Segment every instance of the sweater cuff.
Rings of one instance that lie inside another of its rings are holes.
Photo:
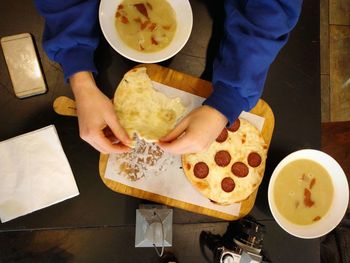
[[[64,50],[63,50],[56,54],[55,60],[60,64],[63,70],[64,74],[64,78],[67,83],[69,78],[70,77],[77,72],[86,71],[92,72],[97,74],[97,71],[94,62],[94,49],[88,46],[77,46]]]
[[[227,89],[219,87],[215,87],[213,92],[203,103],[203,105],[207,105],[213,107],[224,115],[228,120],[228,126],[230,126],[238,117],[243,110],[247,111],[249,107],[247,100],[240,95],[234,88]]]

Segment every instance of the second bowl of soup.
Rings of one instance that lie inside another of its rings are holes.
[[[340,166],[332,157],[325,153],[317,150],[305,149],[290,154],[281,161],[274,171],[271,177],[268,190],[268,199],[270,208],[273,215],[278,224],[286,231],[295,236],[303,238],[315,238],[326,234],[339,224],[347,209],[349,198],[349,192],[348,183],[344,172]]]

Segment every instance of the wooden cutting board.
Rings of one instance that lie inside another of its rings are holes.
[[[258,189],[251,194],[248,198],[241,202],[241,208],[238,216],[234,216],[221,212],[177,200],[156,194],[131,187],[105,178],[104,176],[108,159],[108,155],[101,154],[99,164],[99,172],[102,180],[107,187],[116,192],[132,196],[183,209],[196,213],[202,214],[227,220],[236,220],[246,215],[250,212],[254,205]],[[147,73],[152,80],[202,97],[208,97],[212,91],[212,86],[210,82],[199,79],[155,64],[138,65],[143,66],[147,68]],[[263,117],[265,117],[265,121],[262,133],[264,139],[268,146],[270,145],[274,127],[274,116],[272,110],[266,102],[260,99],[256,106],[250,112]],[[55,100],[53,107],[58,114],[69,116],[76,116],[76,110],[74,101],[66,97],[60,97]]]

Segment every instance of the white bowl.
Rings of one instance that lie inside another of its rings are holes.
[[[347,209],[349,200],[349,189],[346,176],[343,170],[336,160],[327,154],[318,150],[304,149],[291,153],[282,160],[275,169],[270,179],[268,190],[268,202],[273,216],[279,225],[287,232],[294,236],[307,239],[320,237],[328,233],[338,225],[342,219]],[[324,167],[330,175],[334,189],[334,194],[332,203],[330,209],[323,218],[316,222],[309,225],[300,225],[294,224],[283,217],[279,212],[275,204],[273,191],[275,182],[278,175],[282,168],[289,163],[299,159],[307,159],[315,161]]]
[[[167,0],[174,10],[176,14],[177,28],[173,39],[169,45],[163,49],[157,52],[145,53],[135,50],[127,46],[120,37],[115,27],[115,14],[118,6],[123,0],[101,0],[99,10],[99,20],[102,31],[107,41],[118,53],[131,60],[143,63],[157,63],[169,59],[181,50],[188,40],[191,33],[193,21],[192,9],[188,0]]]

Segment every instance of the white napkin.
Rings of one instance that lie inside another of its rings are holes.
[[[79,193],[72,171],[63,150],[55,128],[52,124],[41,129],[34,131],[0,142],[0,218],[3,223],[18,217],[49,206],[67,199],[78,195]]]

